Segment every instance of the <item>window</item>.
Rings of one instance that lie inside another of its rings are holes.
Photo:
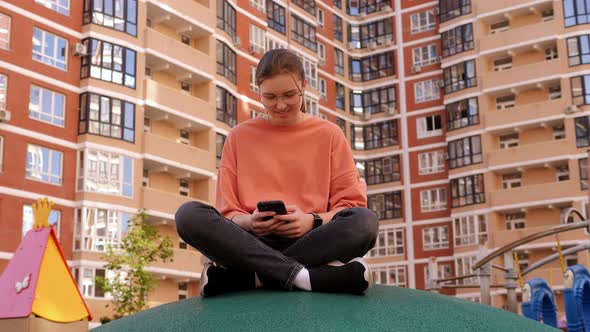
[[[325,54],[325,46],[323,43],[317,42],[317,48],[318,46],[317,53],[318,57],[320,61],[319,61],[321,65],[325,64],[326,57]]]
[[[285,34],[286,32],[286,19],[285,8],[270,0],[267,0],[266,4],[267,8],[267,19],[268,27],[280,33]]]
[[[481,163],[483,160],[482,156],[481,139],[481,135],[476,135],[448,142],[449,160],[449,168],[453,169],[474,164]]]
[[[180,129],[179,132],[179,137],[177,141],[177,143],[185,144],[186,145],[190,145],[190,132],[186,130]]]
[[[581,190],[587,190],[588,188],[588,163],[587,158],[583,158],[585,159],[579,159],[579,173]]]
[[[236,82],[236,53],[228,46],[224,42],[217,41],[216,54],[216,59],[217,68],[216,70],[217,74],[221,75],[228,79],[231,82],[235,84]]]
[[[496,23],[490,24],[490,34],[494,34],[507,31],[510,29],[510,21],[507,19]]]
[[[437,83],[438,80],[427,80],[425,81],[418,82],[414,84],[415,96],[415,102],[420,103],[440,99],[440,89]]]
[[[0,74],[0,110],[6,110],[7,88],[7,76],[2,74]]]
[[[436,44],[432,44],[426,46],[414,48],[413,51],[413,62],[414,66],[424,66],[432,64],[437,62],[437,53]]]
[[[357,168],[361,177],[365,180],[368,185],[400,181],[400,162],[399,155],[393,155],[395,156],[390,156],[373,159],[362,161],[357,161]]]
[[[590,126],[589,121],[590,117],[586,116],[582,116],[584,117],[579,117],[574,120],[575,125],[576,137],[576,143],[577,147],[585,147],[589,146],[590,134]]]
[[[590,63],[590,35],[582,35],[567,39],[568,59],[569,66],[574,66],[582,64],[586,64]]]
[[[341,9],[342,7],[342,1],[340,0],[333,0],[332,3],[334,7]]]
[[[237,101],[236,97],[223,88],[219,87],[216,87],[216,119],[227,124],[228,126],[232,127],[236,125],[237,121]]]
[[[446,279],[451,277],[451,267],[450,263],[445,264],[439,263],[438,265],[438,269],[436,278],[437,280]],[[427,286],[428,286],[428,282],[430,278],[430,274],[429,272],[428,265],[427,265],[425,266],[424,267],[424,278],[426,285]]]
[[[305,75],[305,77],[308,81],[309,86],[315,89],[317,89],[318,85],[317,67],[317,63],[309,58],[303,55],[296,52],[300,58],[303,64]]]
[[[228,1],[224,0],[218,0],[217,3],[217,27],[225,31],[232,37],[236,36],[236,10],[230,5]]]
[[[452,202],[451,206],[454,208],[475,204],[480,204],[485,202],[485,192],[483,174],[477,174],[454,179],[451,179],[451,196]]]
[[[31,205],[23,205],[23,212],[22,235],[23,238],[29,230],[33,229],[34,219],[33,209]],[[49,225],[53,228],[59,241],[60,233],[60,227],[61,211],[52,209],[48,217]]]
[[[320,95],[324,98],[326,98],[327,92],[326,80],[322,78],[320,78],[319,81],[319,89]]]
[[[453,65],[444,69],[444,90],[446,94],[448,94],[464,89],[473,87],[477,85],[477,81],[475,69],[475,61],[473,60],[468,61]]]
[[[411,15],[411,33],[417,33],[426,31],[431,30],[435,28],[436,24],[435,16],[433,10],[429,10]]]
[[[503,110],[515,107],[515,103],[516,95],[514,94],[509,94],[505,95],[496,97],[496,109],[499,110]]]
[[[322,9],[318,9],[317,14],[317,21],[318,25],[322,27],[324,26],[325,18],[324,11]]]
[[[258,93],[259,89],[259,88],[256,82],[256,67],[252,66],[250,66],[250,90],[254,92]]]
[[[293,0],[292,3],[303,9],[307,12],[313,16],[315,16],[315,12],[316,8],[315,0]]]
[[[316,32],[315,27],[309,24],[302,19],[297,16],[292,15],[291,26],[291,38],[296,42],[304,46],[309,49],[316,51]]]
[[[29,117],[36,120],[52,124],[60,127],[64,127],[65,105],[65,95],[43,88],[37,86],[31,85],[30,91],[29,108]]]
[[[445,106],[447,126],[447,130],[450,131],[470,126],[476,125],[480,123],[480,118],[478,110],[478,101],[477,97],[475,97],[448,104]]]
[[[250,0],[249,2],[252,7],[259,11],[263,13],[265,13],[265,4],[264,0]]]
[[[335,55],[335,72],[343,76],[344,74],[344,55],[342,51],[336,48],[334,49]]]
[[[387,18],[381,20],[359,25],[348,24],[348,43],[349,48],[360,49],[368,48],[373,49],[379,45],[391,45],[393,42],[393,18]]]
[[[75,209],[74,236],[74,249],[84,251],[106,252],[110,246],[114,249],[120,248],[123,239],[128,232],[133,217],[131,214],[119,211],[97,208],[84,207]]]
[[[483,213],[479,215],[473,215],[458,217],[453,219],[453,230],[455,247],[484,244],[488,240],[487,223],[486,217]]]
[[[387,113],[390,115],[394,115],[397,106],[396,99],[396,89],[394,85],[390,85],[388,86],[360,91],[356,90],[351,91],[350,94],[351,103],[350,105],[352,114],[360,115],[367,113],[372,114],[383,113]]]
[[[445,152],[441,150],[437,151],[434,151],[418,154],[419,170],[419,174],[422,175],[433,174],[443,172],[445,169]]]
[[[495,60],[493,63],[494,71],[501,71],[508,70],[512,68],[512,58],[513,57],[510,56]]]
[[[178,300],[183,300],[187,298],[188,298],[188,282],[179,282],[178,285]]]
[[[32,51],[32,59],[65,71],[67,70],[67,63],[68,41],[65,39],[53,34],[35,27],[33,28]]]
[[[190,196],[190,185],[188,180],[184,179],[180,179],[179,182],[179,195],[184,196]]]
[[[368,208],[377,214],[379,220],[402,218],[402,200],[401,191],[396,192],[392,192],[377,194],[368,195]]]
[[[548,61],[553,60],[558,58],[558,52],[557,47],[552,47],[545,49],[545,60]]]
[[[142,187],[149,187],[149,171],[147,169],[143,169],[142,183]]]
[[[109,271],[105,271],[105,269],[85,268],[76,269],[74,274],[77,276],[78,286],[82,295],[86,298],[102,298],[109,297],[96,281],[96,278],[112,277],[113,274]]]
[[[4,136],[0,136],[0,172],[2,172],[3,159],[4,149]]]
[[[552,86],[548,87],[548,94],[549,100],[553,100],[561,98],[562,96],[561,90],[561,86],[557,85],[558,86]]]
[[[343,110],[345,107],[345,86],[335,81],[336,98],[336,107],[339,109]]]
[[[78,134],[86,134],[86,133],[124,140],[132,143],[135,142],[135,105],[129,102],[88,92],[80,95],[80,109]]]
[[[558,182],[564,181],[568,181],[570,179],[569,174],[569,168],[567,164],[566,165],[558,166],[556,168],[556,177]]]
[[[465,276],[474,274],[472,267],[475,263],[477,261],[477,257],[474,255],[470,256],[455,257],[455,276]],[[478,279],[477,277],[472,277],[470,278],[460,279],[455,282],[459,285],[469,285],[476,284]]]
[[[342,18],[335,14],[333,14],[333,28],[334,38],[342,43],[343,39],[343,22]]]
[[[397,123],[394,119],[393,120],[385,121],[362,126],[353,124],[351,127],[353,150],[367,150],[389,146],[398,145],[398,136]]]
[[[137,0],[104,0],[100,1],[92,0],[84,0],[84,5],[83,24],[93,23],[127,33],[133,36],[137,36]]]
[[[373,13],[383,10],[387,7],[389,7],[388,11],[391,11],[390,2],[389,0],[378,0],[374,1],[370,0],[348,0],[347,3],[348,3],[347,8],[347,13],[352,16],[362,16]]]
[[[77,191],[94,192],[119,196],[129,197],[133,197],[133,159],[127,156],[109,152],[88,149],[78,152],[78,180]]]
[[[69,0],[35,0],[35,2],[66,16],[69,16]]]
[[[26,178],[55,185],[62,185],[62,176],[63,154],[62,152],[35,145],[29,144],[27,146],[26,175]]]
[[[440,13],[440,17],[441,23],[452,19],[456,17],[468,14],[472,12],[471,4],[471,0],[443,0],[439,2]]]
[[[369,251],[368,256],[370,257],[374,257],[395,256],[404,254],[404,249],[403,228],[383,228],[379,230],[377,240],[373,249]]]
[[[433,250],[449,248],[449,226],[439,226],[437,227],[427,227],[422,229],[423,249],[426,250]]]
[[[514,148],[519,146],[519,134],[517,133],[510,133],[512,134],[502,135],[499,137],[499,141],[500,149],[505,149]]]
[[[345,120],[341,118],[337,117],[336,119],[336,123],[342,130],[345,136],[347,135],[346,130],[346,120]]]
[[[511,173],[502,175],[502,188],[505,189],[511,189],[518,188],[522,186],[522,174],[519,172],[513,172],[515,173]]]
[[[394,75],[394,51],[389,51],[387,52],[373,55],[361,58],[350,58],[350,79],[355,82],[368,81],[388,77]]]
[[[215,166],[219,167],[222,155],[222,153],[224,145],[226,138],[226,136],[218,133],[216,133],[216,161],[217,165]]]
[[[559,125],[561,126],[552,127],[552,132],[553,140],[558,140],[565,139],[566,137],[565,129],[564,125]]]
[[[421,117],[416,119],[417,127],[417,136],[419,139],[431,137],[438,136],[442,135],[442,123],[441,116],[438,114],[429,116]]]
[[[250,23],[249,30],[250,53],[265,53],[266,41],[265,31],[257,26]]]
[[[432,189],[424,190],[420,192],[421,200],[421,212],[431,212],[445,210],[447,209],[447,193],[446,188],[436,188]]]
[[[505,214],[505,218],[506,228],[508,230],[522,229],[526,227],[526,216],[525,212],[516,212],[512,213],[509,213]]]
[[[304,100],[306,112],[313,116],[320,116],[318,106],[318,100],[317,100],[312,97],[305,96]]]
[[[586,2],[582,0],[563,0],[563,7],[564,13],[565,27],[570,27],[575,25],[579,25],[586,24],[590,23],[590,3]]]
[[[10,44],[11,22],[11,17],[2,13],[0,13],[0,49],[4,49],[6,50],[10,49]]]
[[[462,25],[441,33],[442,53],[442,57],[447,57],[474,49],[474,45],[473,28],[472,23],[467,23],[469,24]]]
[[[115,44],[92,38],[88,38],[82,41],[88,50],[88,55],[82,58],[81,75],[82,79],[90,77],[97,79],[122,85],[135,89],[136,85],[136,51]]]
[[[407,287],[406,280],[406,270],[405,266],[388,266],[384,267],[371,267],[372,277],[373,275],[373,281],[377,284],[389,285],[401,287]]]

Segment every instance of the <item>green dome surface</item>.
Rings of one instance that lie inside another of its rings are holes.
[[[121,331],[307,331],[475,331],[515,331],[519,332],[542,331],[559,331],[532,320],[495,308],[451,297],[415,290],[388,286],[376,285],[364,296],[337,294],[314,293],[299,291],[291,292],[259,290],[228,294],[210,298],[196,297],[163,305],[120,319],[108,323],[92,330],[96,332]]]

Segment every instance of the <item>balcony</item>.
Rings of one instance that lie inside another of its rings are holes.
[[[189,46],[162,33],[150,28],[146,28],[146,65],[153,71],[164,71],[173,75],[179,80],[187,81],[193,83],[201,83],[209,81],[213,79],[215,71],[215,61],[211,59],[210,55],[195,48]]]
[[[523,145],[514,148],[497,150],[489,152],[488,161],[489,168],[499,168],[503,165],[507,165],[517,163],[533,162],[537,160],[545,160],[540,162],[542,164],[551,160],[559,159],[562,160],[567,160],[567,154],[575,154],[576,150],[575,146],[572,142],[565,139],[554,141],[547,141],[542,143]]]
[[[187,32],[205,34],[207,33],[211,34],[215,26],[216,18],[213,8],[214,2],[207,0],[161,0],[155,1],[147,0],[147,17],[153,22],[165,22],[165,24],[173,28],[180,33],[185,33]]]
[[[165,275],[168,277],[173,277],[186,278],[186,274],[191,274],[200,273],[202,269],[201,260],[202,256],[200,252],[194,250],[180,249],[173,249],[174,255],[173,260],[175,261],[166,263],[158,262],[151,264],[149,268],[156,268],[159,274]]]
[[[197,200],[197,199],[185,196],[182,196],[177,193],[172,192],[168,192],[147,187],[143,187],[143,207],[149,210],[168,214],[173,216],[181,205],[187,202]],[[203,203],[211,204],[207,202],[203,202]]]
[[[558,99],[550,100],[518,106],[505,110],[500,111],[496,110],[491,111],[485,114],[486,119],[485,122],[487,128],[491,128],[517,124],[522,122],[554,116],[558,116],[563,115],[566,107],[566,98],[560,98]]]
[[[553,225],[534,227],[528,227],[520,229],[493,231],[489,236],[488,248],[498,248],[507,244],[521,239],[532,234],[540,232],[559,225],[559,221],[557,219]],[[559,237],[561,242],[563,243],[567,241],[579,241],[587,238],[582,229],[581,229],[560,233]],[[547,243],[548,242],[553,243],[556,241],[554,236],[550,236],[528,243],[527,245],[543,243]]]
[[[186,126],[187,119],[196,118],[208,122],[211,126],[205,126],[200,122],[191,121],[195,128],[201,126],[203,129],[212,127],[215,122],[215,112],[214,105],[202,99],[198,98],[186,93],[179,89],[174,89],[150,79],[146,79],[144,87],[146,104],[146,113],[159,113],[155,111],[152,112],[152,108],[164,111],[169,117],[169,121],[174,122],[180,127]],[[170,110],[175,112],[169,115]]]
[[[569,181],[553,182],[528,186],[512,189],[494,191],[490,193],[490,202],[492,209],[503,206],[515,206],[515,209],[521,206],[548,205],[547,201],[567,201],[571,196],[580,196],[580,186],[578,181],[570,180]],[[532,203],[534,202],[543,202],[534,204],[527,205],[527,203]]]
[[[551,0],[547,0],[543,3],[532,5],[527,5],[523,6],[523,0],[495,0],[493,1],[471,1],[474,3],[476,12],[479,14],[488,13],[492,12],[507,13],[511,14],[515,16],[520,13],[527,13],[531,7],[532,8],[539,11],[542,7],[547,7],[547,4],[551,5]]]
[[[194,147],[186,144],[178,143],[172,140],[150,133],[145,133],[144,138],[144,153],[155,157],[145,156],[149,160],[166,160],[164,164],[186,170],[183,172],[194,172],[197,177],[207,177],[216,172],[216,156],[215,152],[211,152]]]
[[[557,58],[549,61],[542,61],[526,65],[514,67],[512,69],[501,71],[490,71],[484,74],[482,78],[482,85],[484,90],[494,89],[498,87],[516,86],[533,83],[540,83],[544,81],[558,77],[561,73],[561,59]]]
[[[551,21],[537,23],[495,34],[491,34],[480,39],[479,42],[479,49],[482,54],[484,54],[488,51],[500,48],[504,48],[511,45],[517,45],[521,46],[528,43],[533,43],[537,40],[553,34],[558,30],[556,20],[549,20]],[[494,2],[492,1],[484,1],[487,2]]]

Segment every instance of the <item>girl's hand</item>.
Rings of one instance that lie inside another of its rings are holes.
[[[280,226],[286,222],[272,218],[268,220],[261,220],[265,217],[272,217],[276,215],[274,211],[260,212],[256,209],[250,216],[250,220],[251,230],[256,236],[260,237],[268,235],[272,233],[276,229]]]
[[[283,237],[292,238],[298,238],[304,235],[313,229],[313,215],[303,212],[297,205],[293,205],[286,206],[288,214],[284,215],[275,215],[274,218],[284,223],[276,228],[273,233]]]

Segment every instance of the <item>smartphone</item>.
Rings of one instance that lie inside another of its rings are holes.
[[[279,200],[273,200],[271,201],[262,201],[257,203],[257,207],[259,212],[273,211],[277,214],[288,214],[285,205],[283,201]],[[263,217],[262,220],[265,221],[272,219],[272,216],[266,216],[268,217]]]

